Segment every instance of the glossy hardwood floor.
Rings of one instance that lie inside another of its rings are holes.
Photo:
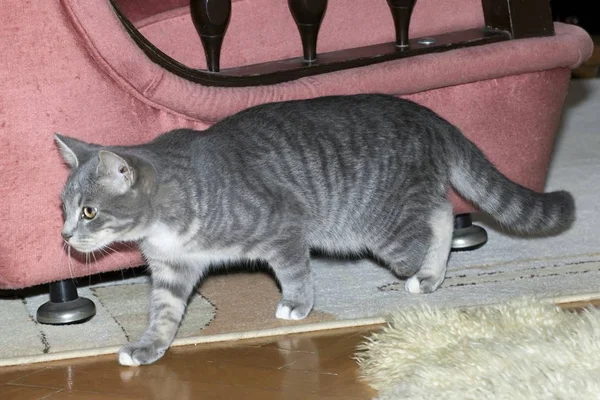
[[[377,330],[378,325],[358,328],[334,330],[253,340],[199,345],[172,348],[157,364],[136,368],[118,366],[115,355],[79,359],[17,367],[0,368],[0,400],[48,399],[52,400],[79,399],[101,400],[150,399],[184,400],[191,399],[298,400],[371,399],[377,393],[359,379],[357,365],[351,358],[357,346],[368,334]],[[561,304],[564,309],[579,310],[589,305],[600,306],[600,301]]]
[[[0,368],[0,399],[5,400],[47,399],[51,400],[80,399],[100,400],[151,399],[185,400],[190,399],[259,399],[263,400],[278,399],[302,400],[323,399],[371,399],[376,393],[358,379],[356,363],[351,359],[357,344],[370,332],[377,330],[376,326],[360,328],[346,329],[276,337],[258,340],[198,345],[173,348],[157,364],[136,368],[118,366],[115,355],[72,360],[18,367]]]

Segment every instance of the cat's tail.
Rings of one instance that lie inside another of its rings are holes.
[[[483,211],[489,214],[508,229],[519,233],[543,235],[557,233],[566,229],[571,225],[575,218],[575,203],[571,193],[564,191],[558,191],[546,193],[537,193],[511,181],[495,168],[482,152],[457,129],[453,127],[456,131],[452,136],[448,148],[451,152],[450,181],[454,188],[466,199],[471,201]]]

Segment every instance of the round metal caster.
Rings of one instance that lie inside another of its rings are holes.
[[[89,299],[78,296],[76,287],[71,280],[65,281],[54,282],[50,284],[50,301],[45,303],[38,308],[36,318],[39,323],[57,325],[77,323],[85,322],[93,317],[97,311],[94,302]]]
[[[96,314],[95,304],[90,299],[79,297],[75,300],[66,302],[54,303],[50,301],[45,303],[37,309],[37,320],[39,323],[57,325],[75,323],[87,321]]]
[[[452,250],[472,250],[481,247],[486,243],[488,238],[487,233],[484,228],[472,224],[471,216],[468,214],[457,215],[455,221],[455,228],[453,233],[452,246]]]

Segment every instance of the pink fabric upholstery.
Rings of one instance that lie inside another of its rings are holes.
[[[117,0],[116,3],[122,12],[127,16],[129,20],[135,23],[140,21],[171,10],[188,6],[189,8],[190,0]]]
[[[460,50],[301,79],[272,86],[245,88],[210,88],[191,83],[166,72],[149,61],[125,33],[106,0],[18,1],[8,0],[0,17],[0,49],[2,53],[0,73],[0,216],[3,228],[0,234],[0,288],[19,288],[59,279],[138,265],[142,262],[137,252],[128,250],[105,257],[88,266],[74,259],[69,268],[59,232],[62,224],[59,194],[68,173],[55,149],[51,133],[56,131],[105,144],[131,144],[147,141],[162,132],[177,127],[204,128],[227,115],[256,104],[277,100],[362,92],[381,92],[403,95],[429,106],[461,127],[507,175],[531,187],[542,189],[558,119],[566,92],[570,69],[591,55],[592,43],[586,33],[575,27],[557,24],[557,37],[523,40]],[[224,57],[229,66],[295,54],[298,44],[295,30],[273,31],[276,43],[265,43],[266,51],[247,51],[262,36],[240,18],[244,15],[257,23],[260,2],[272,15],[283,12],[279,1],[255,0],[234,3],[234,15]],[[176,9],[138,21],[144,32],[163,49],[197,66],[202,62],[202,54],[192,50],[200,47],[188,17]],[[325,25],[321,50],[392,39],[375,18],[367,40],[365,32]],[[414,24],[414,30],[428,34],[481,24],[481,12],[475,11],[468,15],[448,14],[453,25],[428,26],[423,22]],[[370,0],[345,1],[347,15],[337,2],[332,2],[327,17],[350,18],[357,27]],[[415,20],[425,21],[426,9],[416,11]],[[466,204],[456,201],[456,211],[470,210]],[[456,0],[456,4],[475,4],[476,0]],[[245,30],[250,29],[251,40],[244,40]]]
[[[310,97],[332,94],[347,94],[365,92],[380,92],[392,94],[404,94],[498,77],[559,67],[575,67],[590,56],[593,48],[591,40],[583,30],[572,25],[557,24],[557,37],[527,39],[422,56],[328,74],[320,75],[282,84],[252,88],[229,88],[199,87],[171,74],[154,64],[148,65],[146,57],[127,36],[106,35],[107,31],[119,32],[120,22],[112,17],[112,9],[95,5],[96,1],[76,0],[63,0],[85,38],[90,52],[100,65],[134,95],[141,95],[145,101],[202,121],[216,122],[229,114],[263,102]],[[224,43],[224,67],[297,55],[299,38],[294,26],[287,30],[279,29],[270,34],[281,38],[286,50],[271,42],[265,48],[272,52],[270,57],[257,50],[256,57],[250,58],[248,49],[254,43],[266,43],[260,36],[251,42],[246,42],[245,32],[235,29],[233,15],[241,15],[252,20],[257,14],[264,17],[245,27],[251,37],[255,26],[263,27],[268,19],[266,15],[257,11],[259,3],[271,4],[268,15],[278,15],[285,20],[285,2],[269,0],[254,0],[233,3],[232,20],[228,33],[228,43]],[[187,14],[173,19],[168,12],[165,18],[141,30],[160,48],[185,63],[195,66],[203,65],[201,45]],[[380,33],[373,35],[359,28],[360,24],[352,15],[359,14],[370,5],[381,3],[368,0],[347,2],[346,14],[335,13],[334,7],[328,8],[328,20],[334,20],[341,24],[350,17],[356,31],[340,32],[344,46],[327,48],[332,40],[325,28],[320,43],[324,50],[376,43],[386,40],[393,40],[393,22],[380,16],[388,25],[384,35]],[[481,17],[470,21],[460,21],[460,29],[483,23]],[[449,3],[438,0],[434,3],[440,6]],[[382,23],[370,30],[381,30]],[[248,4],[254,7],[238,9]],[[460,4],[473,0],[459,0]],[[456,68],[448,68],[453,65],[461,65]]]

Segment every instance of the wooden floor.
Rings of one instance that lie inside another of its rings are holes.
[[[368,334],[377,330],[378,326],[361,327],[253,340],[199,345],[172,348],[157,364],[135,368],[119,366],[115,355],[79,359],[17,367],[0,368],[0,399],[7,400],[49,399],[53,400],[72,399],[102,400],[147,399],[166,399],[170,400],[205,399],[217,400],[222,399],[266,400],[275,399],[297,400],[330,399],[371,399],[376,393],[358,377],[357,364],[351,359],[356,347]],[[580,309],[589,305],[600,306],[600,300],[591,303],[583,302],[563,304],[564,309]]]
[[[371,399],[376,393],[358,379],[356,364],[351,358],[357,345],[365,335],[378,328],[372,327],[345,329],[256,340],[172,348],[157,364],[135,368],[119,366],[115,355],[89,358],[20,367],[0,368],[0,399],[46,399],[55,400],[70,399],[111,400],[134,399],[166,399],[170,400],[203,399],[259,399],[263,400],[278,399],[302,400],[323,399]]]

